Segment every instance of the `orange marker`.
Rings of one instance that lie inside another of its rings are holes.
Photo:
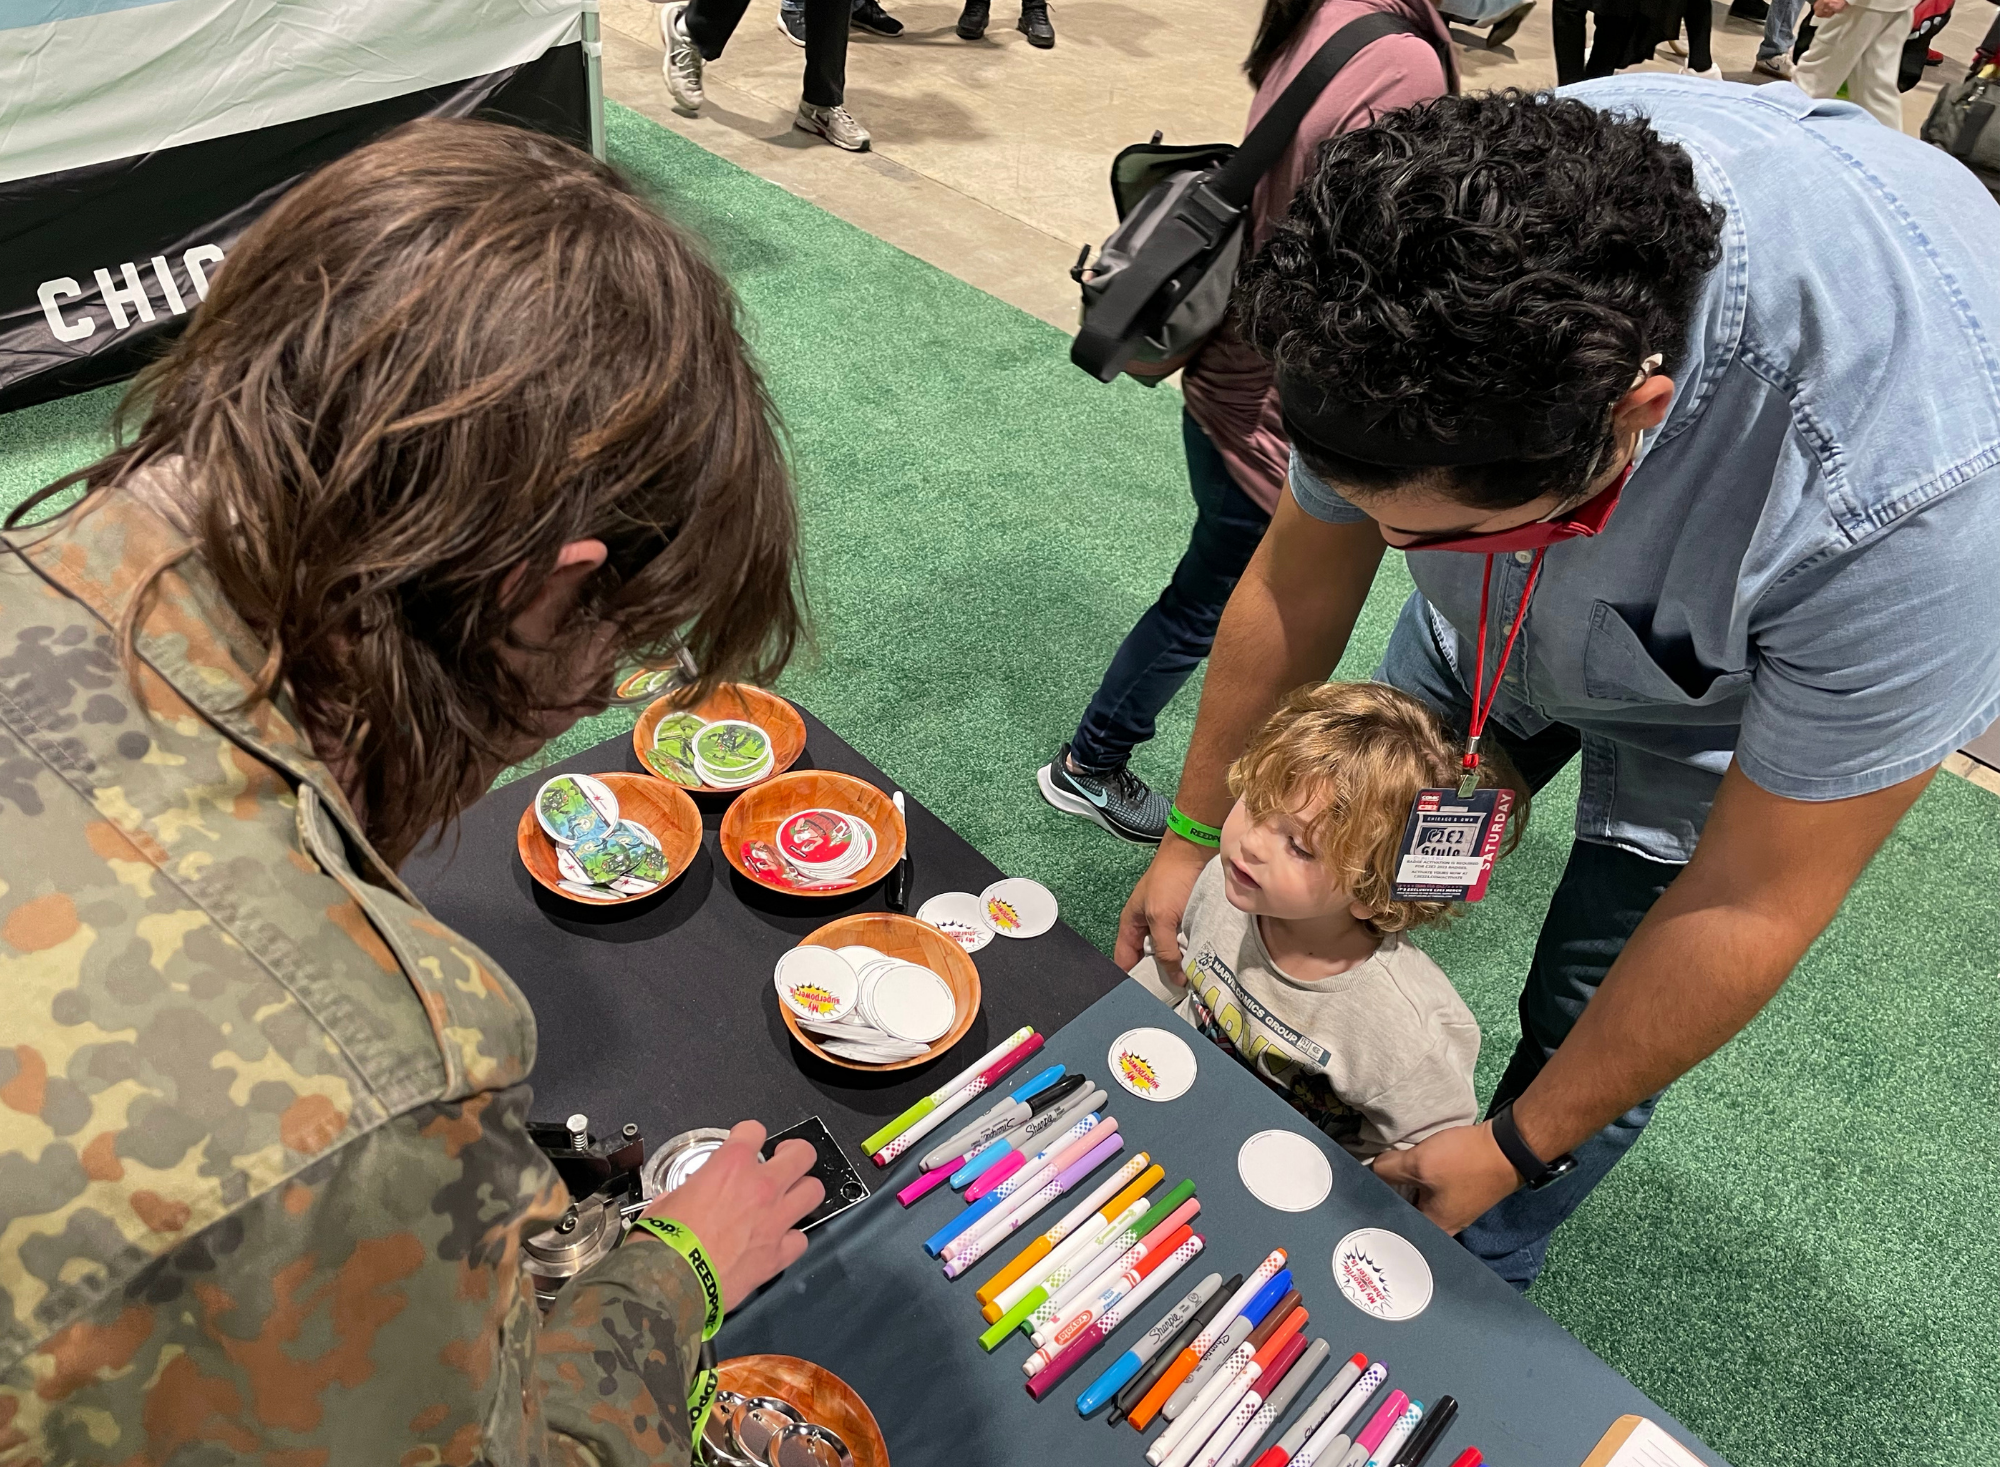
[[[1023,1277],[1065,1239],[1085,1231],[1095,1233],[1105,1227],[1154,1186],[1164,1180],[1164,1168],[1151,1162],[1148,1154],[1142,1151],[1054,1226],[1041,1235],[975,1292],[988,1324],[998,1320],[1004,1312],[995,1302],[1000,1294]]]
[[[1273,1251],[1243,1283],[1199,1335],[1188,1345],[1126,1416],[1126,1420],[1137,1430],[1144,1431],[1166,1402],[1196,1369],[1211,1348],[1227,1334],[1242,1310],[1285,1267],[1287,1252],[1281,1248]]]

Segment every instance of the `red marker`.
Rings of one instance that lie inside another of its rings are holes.
[[[1452,1462],[1451,1467],[1481,1467],[1483,1460],[1480,1449],[1476,1447],[1468,1447]]]

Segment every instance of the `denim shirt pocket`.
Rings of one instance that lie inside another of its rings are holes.
[[[1742,695],[1754,677],[1751,670],[1706,673],[1706,685],[1696,691],[1662,667],[1627,618],[1612,604],[1598,599],[1593,607],[1583,666],[1586,694],[1593,700],[1632,705],[1656,705],[1671,709],[1715,709]],[[1716,720],[1706,718],[1695,721],[1708,724]]]

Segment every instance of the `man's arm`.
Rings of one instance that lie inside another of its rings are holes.
[[[1309,680],[1324,677],[1341,658],[1386,546],[1373,520],[1331,524],[1306,515],[1286,489],[1271,524],[1230,599],[1219,626],[1175,803],[1194,820],[1219,826],[1230,809],[1225,775],[1250,735],[1285,693]],[[1179,964],[1178,924],[1194,881],[1214,852],[1169,833],[1123,911],[1115,960],[1127,970],[1138,961],[1148,932],[1164,966]]]
[[[1564,1043],[1513,1106],[1522,1137],[1538,1155],[1549,1160],[1573,1148],[1635,1104],[1665,1088],[1740,1031],[1776,992],[1836,912],[1855,880],[1931,779],[1933,770],[1871,794],[1827,802],[1801,802],[1767,793],[1731,765],[1692,860],[1640,924]],[[1427,1217],[1455,1234],[1516,1188],[1520,1181],[1483,1124],[1443,1131],[1407,1151],[1387,1154],[1374,1167],[1384,1180],[1415,1192]]]

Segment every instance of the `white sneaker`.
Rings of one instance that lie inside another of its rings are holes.
[[[1710,67],[1705,70],[1696,70],[1684,63],[1681,69],[1681,74],[1708,80],[1722,80],[1722,74],[1718,63],[1712,61]]]
[[[687,0],[677,0],[662,6],[659,11],[659,25],[666,51],[662,65],[662,72],[676,111],[688,116],[697,116],[704,100],[703,81],[703,57],[686,33],[685,17],[688,6]]]
[[[1772,57],[1758,57],[1753,66],[1754,73],[1788,81],[1794,78],[1795,64],[1790,54],[1782,52]]]
[[[796,129],[821,136],[835,146],[848,151],[868,151],[871,141],[870,133],[842,106],[820,107],[802,100],[793,124]]]

